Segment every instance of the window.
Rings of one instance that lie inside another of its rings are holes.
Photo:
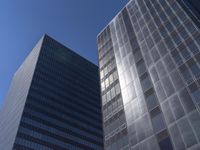
[[[197,104],[200,104],[200,88],[194,83],[190,85],[189,88],[192,95]]]
[[[155,23],[152,21],[150,21],[148,26],[151,32],[153,32],[156,28]]]
[[[174,47],[174,45],[172,39],[169,37],[167,37],[164,39],[167,46],[169,50],[173,49]]]
[[[174,26],[178,27],[180,24],[180,22],[176,16],[174,16],[172,20],[172,22],[174,25]]]
[[[151,71],[150,69],[150,74],[152,79],[154,83],[158,81],[159,79],[158,74],[155,68],[156,67],[152,67]]]
[[[166,77],[162,79],[163,86],[165,91],[167,95],[168,96],[172,95],[174,92],[174,88],[170,79],[168,78],[170,77]]]
[[[178,46],[182,41],[179,35],[175,30],[172,35],[171,36],[171,37],[176,44]]]
[[[185,25],[187,29],[190,33],[192,33],[198,30],[196,28],[190,20],[186,22]]]
[[[141,83],[143,90],[144,91],[146,91],[152,87],[152,84],[148,74],[146,73],[144,74],[140,77]]]
[[[172,81],[173,84],[176,90],[177,90],[181,89],[184,85],[184,83],[182,79],[177,70],[176,70],[170,74]]]
[[[160,140],[162,141],[159,141],[160,150],[173,150],[173,148],[169,137],[165,137],[167,138]]]
[[[180,56],[178,51],[176,50],[175,50],[171,52],[171,54],[174,60],[177,65],[181,65],[183,62],[181,56]]]
[[[199,52],[198,48],[195,44],[193,40],[192,42],[188,44],[188,47],[190,51],[194,54],[198,53]]]
[[[176,124],[173,124],[173,125],[169,127],[169,131],[173,142],[174,144],[175,149],[177,149],[181,150],[186,149],[184,145],[185,145],[181,136],[181,134]]]
[[[152,35],[153,39],[154,39],[155,43],[157,43],[162,39],[158,31],[156,30],[155,30]]]
[[[166,22],[168,20],[167,17],[163,11],[160,13],[159,12],[159,16],[163,22]]]
[[[178,96],[175,96],[171,98],[170,102],[170,106],[172,110],[176,120],[180,118],[185,115],[183,107],[181,103],[180,102],[180,98],[179,100]]]
[[[155,133],[159,133],[157,132],[161,131],[166,128],[163,118],[162,114],[159,107],[157,107],[157,108],[150,112],[152,123],[153,128]]]
[[[194,112],[190,114],[189,118],[194,129],[196,134],[200,140],[200,127],[199,129],[200,125],[200,116],[199,112],[195,111]]]
[[[186,47],[180,50],[181,55],[186,59],[184,60],[189,60],[187,59],[191,58],[191,56],[189,52],[187,51]]]
[[[172,25],[168,19],[166,23],[165,24],[165,25],[169,33],[171,33],[174,29]]]
[[[163,115],[165,119],[167,125],[168,125],[175,121],[175,119],[172,112],[171,108],[168,102],[169,101],[166,101],[162,103],[161,106],[163,113]]]
[[[178,28],[178,32],[184,40],[185,39],[188,37],[188,33],[187,32],[184,28],[185,27],[181,26]]]
[[[200,76],[200,68],[198,67],[196,62],[192,59],[187,62],[188,66],[191,71],[195,76],[195,77],[199,78]]]
[[[153,40],[151,36],[150,36],[146,38],[146,41],[149,48],[150,50],[154,45],[154,44]]]
[[[155,93],[152,87],[151,89],[146,92],[145,93],[146,102],[148,107],[149,111],[153,109],[157,106],[158,106],[158,101]]]
[[[167,74],[165,70],[165,68],[162,62],[160,61],[159,61],[156,66],[160,79]]]
[[[169,56],[171,55],[168,55],[163,59],[164,61],[164,63],[169,73],[170,72],[175,68],[175,66],[174,62],[173,62],[171,57]]]
[[[187,147],[189,147],[197,143],[197,141],[190,125],[187,119],[185,118],[182,119],[177,123],[180,129],[180,134],[181,132],[184,141]]]
[[[152,62],[153,62],[151,57],[148,51],[144,56],[144,57],[146,64],[148,67],[151,66]]]
[[[182,89],[184,90],[180,91],[179,96],[180,96],[180,100],[183,105],[186,112],[188,113],[194,109],[195,109],[194,103],[193,102],[187,90],[188,89]]]
[[[166,96],[166,95],[162,86],[160,82],[157,82],[155,88],[156,88],[156,92],[159,100],[161,102],[165,100]]]
[[[163,56],[167,53],[167,49],[164,43],[162,41],[160,42],[159,42],[158,46],[157,44],[158,50],[161,56]]]
[[[192,77],[188,69],[185,65],[182,65],[179,69],[185,81],[189,83],[192,81]]]
[[[158,60],[160,57],[158,52],[155,46],[154,49],[153,47],[151,52],[150,52],[154,61],[154,62],[158,61]]]
[[[139,76],[140,76],[145,73],[143,72],[146,72],[146,67],[143,59],[142,59],[136,63],[137,68]]]

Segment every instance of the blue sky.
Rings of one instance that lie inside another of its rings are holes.
[[[96,36],[105,26],[122,8],[129,0],[0,0],[0,107],[2,106],[3,100],[6,94],[13,75],[14,73],[37,42],[44,33],[46,33],[92,62],[97,64],[97,57]]]

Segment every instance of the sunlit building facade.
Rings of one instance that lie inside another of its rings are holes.
[[[2,110],[0,114],[0,150],[84,150],[103,150],[102,121],[99,88],[99,82],[98,67],[56,41],[45,34],[17,71],[14,76]]]
[[[104,144],[105,150],[187,150],[200,150],[200,41],[199,0],[192,1],[186,0],[131,0],[102,31],[97,38],[99,58],[102,104],[104,136]]]

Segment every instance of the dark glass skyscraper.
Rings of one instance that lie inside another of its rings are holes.
[[[97,38],[99,57],[102,103],[104,134],[104,142],[105,150],[119,150],[123,149],[140,150],[200,150],[200,42],[199,1],[197,0],[131,0],[113,20],[102,31]]]
[[[0,118],[0,150],[73,150],[102,150],[103,148],[102,123],[99,87],[99,82],[98,67],[62,45],[46,35],[38,42],[38,43],[15,74],[12,81]]]

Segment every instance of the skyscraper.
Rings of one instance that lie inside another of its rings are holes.
[[[3,109],[0,114],[0,149],[3,150],[48,150],[84,150],[103,150],[102,122],[99,88],[99,82],[98,67],[51,38],[49,36],[45,35],[38,43],[15,74],[12,81],[9,91],[7,95]]]
[[[102,31],[97,38],[99,57],[103,119],[104,133],[104,142],[105,150],[119,150],[123,149],[140,150],[200,150],[200,48],[200,41],[199,0],[131,0]]]

